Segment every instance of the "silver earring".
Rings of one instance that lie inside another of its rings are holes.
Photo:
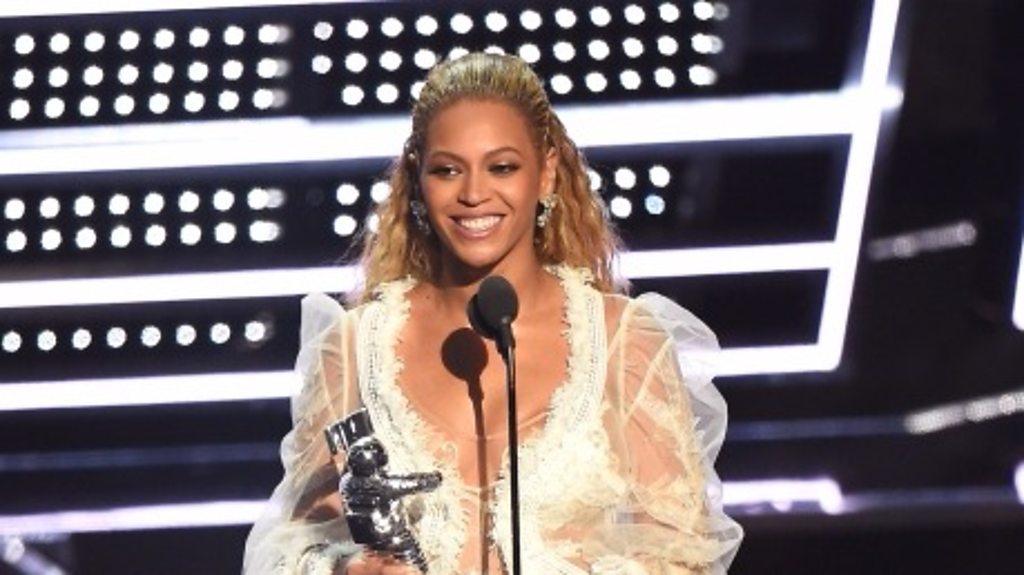
[[[557,198],[554,193],[551,193],[540,200],[541,209],[536,218],[537,227],[543,229],[549,222],[557,202]]]
[[[427,212],[425,204],[420,200],[415,199],[410,201],[410,208],[415,225],[420,232],[427,236],[431,235],[431,229],[427,220],[426,215]]]

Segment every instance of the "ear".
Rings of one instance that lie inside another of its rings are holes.
[[[542,171],[541,186],[542,198],[554,192],[555,183],[559,159],[554,147],[550,147],[545,156]]]

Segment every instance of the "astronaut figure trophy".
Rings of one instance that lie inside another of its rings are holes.
[[[428,572],[426,560],[418,543],[407,525],[401,502],[402,497],[412,494],[431,491],[437,488],[442,478],[439,472],[392,475],[387,473],[388,456],[382,444],[373,434],[372,423],[366,410],[361,408],[327,428],[325,432],[331,452],[336,455],[343,448],[346,453],[346,466],[340,480],[340,491],[346,505],[346,519],[354,542],[365,546],[375,553],[396,558],[417,567],[424,573]]]

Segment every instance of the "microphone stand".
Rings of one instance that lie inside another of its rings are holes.
[[[508,408],[508,431],[509,445],[511,522],[512,534],[512,575],[520,575],[521,571],[520,552],[520,536],[518,454],[518,424],[516,401],[515,341],[511,329],[511,320],[503,317],[500,341],[502,354],[506,365],[507,396]]]

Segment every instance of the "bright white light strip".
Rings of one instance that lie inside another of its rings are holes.
[[[623,276],[633,279],[669,277],[689,277],[693,276],[828,269],[835,264],[835,249],[831,242],[700,248],[627,252],[621,255],[618,270]]]
[[[115,127],[9,130],[0,135],[0,175],[107,171],[331,161],[395,156],[411,126],[408,116],[393,116],[310,121],[302,118],[192,122]],[[855,131],[857,98],[846,92],[839,93],[676,101],[660,103],[573,106],[559,107],[559,114],[581,147],[845,135]]]
[[[1024,331],[1024,237],[1022,237],[1020,260],[1018,268],[1015,294],[1012,315],[1013,321],[1017,328]]]
[[[780,511],[788,511],[797,503],[813,503],[818,505],[821,510],[829,514],[840,514],[844,509],[844,496],[838,483],[829,477],[821,479],[801,480],[788,479],[726,482],[723,486],[723,504],[732,506],[768,504]]]
[[[39,534],[59,533],[63,534],[157,529],[249,525],[253,524],[268,505],[265,500],[253,501],[228,501],[140,506],[98,510],[67,511],[26,515],[0,515],[0,535]]]
[[[300,385],[297,374],[291,371],[250,372],[80,380],[0,384],[0,412],[52,409],[65,409],[97,407],[216,402],[285,398],[296,394]]]
[[[106,0],[102,3],[83,0],[4,0],[0,5],[0,18],[38,16],[73,15],[162,11],[273,6],[314,5],[351,3],[366,0]]]

